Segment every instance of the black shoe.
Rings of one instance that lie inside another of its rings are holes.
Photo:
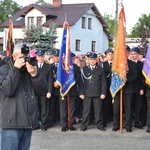
[[[134,127],[140,129],[142,129],[142,124],[138,123],[140,124],[135,124]]]
[[[76,131],[77,129],[72,126],[73,127],[70,127],[71,132],[72,131]]]
[[[61,131],[64,132],[65,132],[69,129],[66,127],[62,127]]]
[[[150,129],[149,128],[145,131],[148,133],[150,133]]]
[[[102,131],[106,131],[104,127],[98,127],[96,128]]]
[[[126,132],[132,132],[131,128],[126,128]]]
[[[34,128],[33,126],[33,130],[37,130],[40,129],[40,125],[38,123]]]
[[[141,123],[141,124],[142,129],[145,125],[146,127],[146,123]]]
[[[103,127],[107,127],[107,124],[103,124]]]
[[[112,131],[118,131],[119,129],[119,127],[113,127]]]
[[[47,128],[41,128],[42,131],[47,131]]]
[[[45,125],[41,125],[41,129],[42,131],[46,131],[47,130],[47,126]]]
[[[88,130],[86,129],[88,128],[82,128],[79,130],[84,131]]]

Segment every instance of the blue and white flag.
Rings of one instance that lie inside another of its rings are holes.
[[[60,86],[60,93],[63,98],[67,93],[68,93],[71,88],[75,83],[74,74],[74,69],[72,64],[72,60],[70,48],[70,30],[69,25],[65,20],[63,27],[62,46],[61,44],[60,55],[59,54],[60,58],[59,61],[58,70],[57,81]]]

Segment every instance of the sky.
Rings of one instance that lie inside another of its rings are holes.
[[[126,30],[129,34],[131,30],[137,22],[139,18],[140,18],[142,14],[148,14],[150,13],[149,0],[117,0],[119,1],[119,5],[121,3],[123,3],[125,11],[126,21]],[[62,0],[62,4],[66,4],[81,3],[94,3],[98,9],[102,16],[103,15],[106,13],[110,15],[115,16],[115,12],[116,4],[115,6],[116,0]],[[18,3],[20,5],[25,6],[33,3],[39,0],[24,0],[26,1],[18,0],[12,0]],[[44,0],[44,1],[52,4],[52,0]]]

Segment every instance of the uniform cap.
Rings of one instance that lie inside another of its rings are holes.
[[[55,56],[59,56],[59,50],[55,50],[55,52],[54,50],[52,54]]]
[[[97,54],[95,53],[90,53],[90,54],[86,56],[89,58],[97,58]]]
[[[107,55],[109,53],[113,53],[113,50],[110,48],[109,48],[105,51],[105,55]]]
[[[75,54],[71,52],[71,57],[75,57],[76,55]]]
[[[2,52],[1,53],[2,56],[6,56],[6,51],[4,51]]]
[[[138,48],[136,47],[133,48],[129,51],[139,53],[140,52]]]
[[[130,52],[130,48],[127,44],[126,46],[126,50],[129,52]]]
[[[45,51],[40,50],[36,52],[36,55],[41,56],[43,56],[45,53]]]

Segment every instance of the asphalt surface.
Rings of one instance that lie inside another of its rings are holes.
[[[93,125],[89,125],[88,129],[84,132],[80,131],[80,124],[77,124],[73,126],[77,128],[77,131],[70,131],[62,132],[61,129],[60,125],[59,125],[52,127],[46,131],[37,130],[33,131],[32,139],[31,144],[31,150],[150,150],[150,133],[146,133],[145,130],[146,132],[147,126],[142,129],[133,128],[131,133],[127,133],[125,129],[123,129],[123,133],[121,135],[120,131],[116,131],[116,132],[112,131],[112,123],[109,123],[107,127],[105,132],[99,130]]]

